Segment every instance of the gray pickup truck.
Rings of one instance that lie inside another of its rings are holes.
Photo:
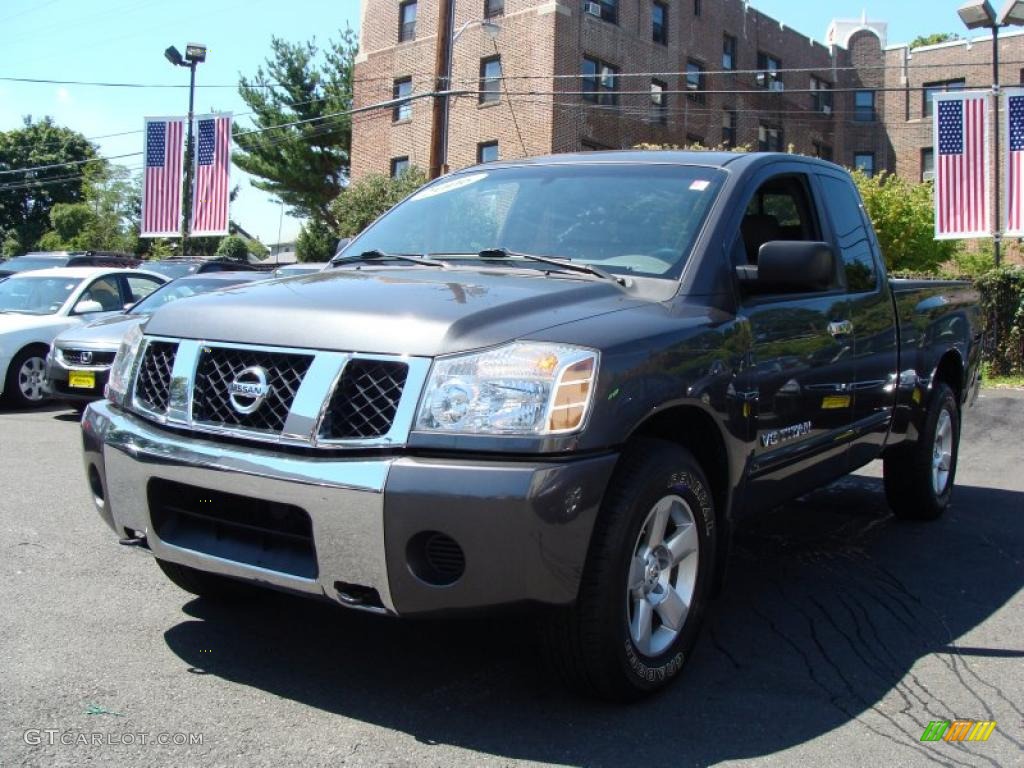
[[[105,401],[91,405],[83,417],[85,467],[97,510],[124,544],[150,553],[171,581],[198,595],[229,597],[245,582],[327,599],[360,610],[407,617],[526,604],[541,616],[552,661],[571,684],[602,697],[624,700],[656,690],[678,676],[719,583],[736,523],[882,458],[889,506],[900,518],[933,519],[948,506],[954,482],[962,410],[977,394],[981,337],[976,293],[966,283],[889,281],[874,232],[847,172],[827,162],[778,154],[630,152],[575,155],[488,164],[440,178],[400,203],[347,246],[326,271],[171,303],[124,339],[112,370]]]

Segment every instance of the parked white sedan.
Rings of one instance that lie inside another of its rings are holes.
[[[61,332],[76,325],[120,312],[140,300],[168,280],[164,276],[137,270],[93,267],[51,269],[19,273],[0,281],[0,392],[10,405],[28,407],[41,403],[45,398],[44,388],[45,360],[52,340]]]

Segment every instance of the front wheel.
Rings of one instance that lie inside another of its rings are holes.
[[[556,668],[571,686],[584,693],[626,702],[664,687],[677,676],[694,645],[713,581],[716,529],[711,489],[700,466],[689,452],[675,444],[658,440],[639,440],[626,450],[609,484],[595,529],[576,605],[551,617],[546,645]]]
[[[948,385],[940,382],[935,385],[923,428],[917,442],[909,446],[901,446],[884,457],[884,481],[887,500],[894,514],[899,518],[913,520],[933,520],[941,516],[950,503],[956,474],[960,433],[960,412],[955,395]]]
[[[5,393],[11,405],[20,408],[28,408],[40,405],[47,399],[43,386],[45,377],[45,348],[29,348],[16,355],[10,363],[5,384]]]

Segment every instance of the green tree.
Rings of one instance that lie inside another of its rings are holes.
[[[326,262],[333,256],[337,238],[328,224],[315,218],[306,222],[300,230],[296,243],[296,257],[299,262]]]
[[[82,201],[74,203],[57,203],[51,209],[50,222],[53,229],[40,238],[37,246],[44,250],[109,250],[127,252],[137,252],[139,244],[138,234],[141,199],[139,179],[133,179],[125,168],[96,162],[83,171]]]
[[[879,174],[871,178],[857,169],[852,175],[864,201],[865,208],[873,224],[889,270],[934,271],[953,257],[959,247],[955,241],[939,241],[934,238],[935,225],[934,216],[933,185],[929,183],[912,183],[891,174]]]
[[[916,38],[909,44],[910,49],[914,49],[926,46],[935,45],[942,43],[961,39],[960,34],[945,32],[943,33],[935,33],[928,35],[923,35]]]
[[[233,155],[234,164],[254,177],[253,185],[283,200],[292,214],[307,218],[318,218],[335,227],[330,204],[343,190],[350,159],[351,139],[351,117],[345,113],[352,107],[354,59],[358,45],[355,34],[348,28],[321,50],[315,40],[297,44],[273,37],[271,55],[252,78],[240,77],[239,93],[253,113],[253,121],[259,133],[235,125],[234,140],[239,149]]]
[[[219,258],[243,262],[248,260],[249,248],[245,238],[238,235],[229,235],[222,239],[217,249],[216,254]]]
[[[83,170],[89,166],[78,162],[96,158],[96,148],[79,133],[56,125],[49,116],[36,123],[30,116],[24,118],[23,127],[0,133],[0,239],[7,254],[12,255],[29,250],[50,226],[50,212],[55,205],[62,203],[77,203],[83,199]],[[57,165],[50,168],[24,172],[19,169]]]
[[[396,179],[380,174],[371,174],[350,185],[345,192],[332,205],[334,219],[337,223],[336,232],[339,237],[351,237],[357,235],[378,217],[428,181],[423,171],[416,167],[411,167]]]

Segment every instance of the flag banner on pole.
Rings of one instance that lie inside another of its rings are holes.
[[[1004,108],[1002,117],[1004,133],[1008,140],[1008,148],[1005,168],[1007,211],[1004,223],[1004,235],[1015,237],[1024,237],[1024,88],[1012,87],[1003,90]]]
[[[185,119],[180,117],[165,118],[145,118],[144,173],[142,191],[142,209],[140,237],[148,238],[174,236],[180,235],[182,208],[183,140]]]
[[[986,91],[936,94],[934,101],[934,118],[935,174],[936,239],[988,238],[992,236],[989,189],[991,160],[988,135],[991,94]]]
[[[190,235],[200,236],[228,234],[228,226],[231,132],[232,116],[228,114],[211,114],[196,118],[196,136],[192,211]]]

